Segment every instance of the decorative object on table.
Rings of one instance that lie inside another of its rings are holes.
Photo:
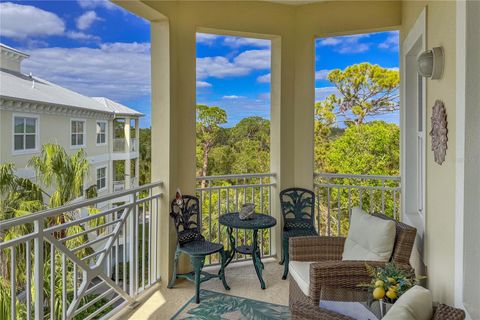
[[[284,222],[282,239],[282,258],[279,264],[284,264],[284,271],[282,279],[287,279],[289,268],[289,255],[288,250],[289,242],[289,238],[303,236],[317,236],[318,234],[315,228],[314,223],[315,194],[310,190],[299,188],[290,188],[281,191],[280,196],[281,208]]]
[[[381,318],[385,315],[398,298],[414,286],[417,285],[420,280],[425,279],[425,277],[416,277],[413,269],[406,270],[393,263],[388,263],[381,267],[372,267],[366,263],[365,266],[367,271],[371,278],[370,283],[362,284],[358,286],[369,288],[372,294],[372,299],[379,301],[380,311]]]
[[[444,64],[444,52],[443,47],[435,47],[430,50],[425,51],[420,54],[417,59],[417,70],[418,74],[422,76],[427,78],[431,78],[432,80],[436,80],[441,78],[443,74]]]
[[[219,217],[219,223],[222,225],[227,227],[228,237],[230,241],[230,249],[226,251],[227,262],[225,263],[225,267],[231,262],[234,257],[236,252],[246,255],[251,255],[253,264],[262,289],[266,289],[266,286],[262,276],[264,265],[261,260],[261,251],[258,245],[258,230],[267,229],[276,225],[276,219],[273,217],[266,214],[259,213],[255,214],[255,219],[243,220],[239,218],[239,213],[227,213]],[[236,242],[233,233],[233,228],[247,230],[252,230],[252,245],[243,244],[239,246],[236,246]]]
[[[176,198],[172,201],[170,215],[174,221],[177,234],[177,246],[175,254],[172,278],[168,285],[168,288],[173,288],[177,278],[187,279],[195,283],[196,291],[195,299],[196,303],[200,303],[200,283],[215,278],[222,280],[223,285],[226,290],[230,289],[226,282],[224,269],[225,269],[226,256],[223,245],[207,241],[201,234],[200,227],[201,218],[198,198],[188,195],[182,196],[178,189]],[[220,270],[217,276],[201,271],[204,265],[205,257],[218,252],[220,255]],[[194,271],[186,274],[177,274],[176,269],[180,253],[184,253],[190,256],[191,261]]]
[[[430,132],[430,136],[432,137],[432,146],[431,148],[434,153],[434,161],[441,165],[445,160],[448,139],[447,134],[448,134],[446,109],[442,101],[436,100],[432,110],[431,122],[432,128]]]
[[[365,261],[347,261],[342,259],[346,238],[335,236],[330,237],[322,236],[307,236],[305,237],[295,237],[290,239],[289,251],[290,255],[290,270],[289,303],[291,307],[298,302],[302,305],[306,304],[318,313],[322,313],[323,309],[319,308],[319,302],[323,289],[330,286],[334,283],[337,288],[342,289],[356,288],[358,284],[370,282],[371,278],[365,267]],[[396,232],[394,247],[388,261],[407,267],[409,266],[410,257],[416,235],[416,229],[410,226],[384,215],[372,214],[375,218],[394,221]],[[376,262],[376,265],[382,265],[386,262]],[[348,317],[338,317],[338,319],[351,319]]]
[[[239,213],[239,218],[242,220],[248,220],[253,218],[254,217],[255,209],[255,204],[253,203],[246,203],[244,204],[243,204]]]
[[[274,304],[230,295],[201,289],[202,300],[200,304],[194,304],[194,297],[184,305],[172,318],[176,320],[185,319],[226,319],[233,320],[256,319],[278,319],[287,320],[291,319],[291,315],[288,306]]]

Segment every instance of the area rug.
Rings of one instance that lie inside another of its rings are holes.
[[[196,304],[193,296],[171,319],[177,319],[234,320],[253,319],[257,320],[282,319],[286,320],[291,319],[291,315],[288,306],[278,305],[256,300],[249,299],[206,290],[201,290],[200,294],[201,300],[200,304]]]

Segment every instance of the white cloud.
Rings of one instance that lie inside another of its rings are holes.
[[[53,13],[37,8],[33,6],[16,4],[8,2],[0,3],[0,32],[2,36],[23,40],[33,36],[41,37],[44,36],[60,35],[64,33],[65,27],[65,23],[60,17]]]
[[[266,50],[248,50],[243,52],[236,57],[234,59],[235,64],[245,67],[258,70],[261,69],[266,69],[270,68],[271,62],[270,63],[271,54],[270,50],[264,49]]]
[[[271,40],[262,39],[228,36],[224,36],[215,34],[201,33],[196,33],[196,39],[197,43],[199,43],[211,46],[218,40],[221,40],[220,44],[232,48],[239,48],[243,46],[249,46],[263,48],[270,48]]]
[[[94,41],[100,41],[100,38],[97,36],[92,35],[84,33],[85,32],[69,31],[65,33],[65,37],[75,40]]]
[[[79,0],[77,1],[80,7],[84,9],[92,9],[100,7],[110,10],[121,9],[120,7],[111,2],[107,0]]]
[[[150,94],[150,45],[146,43],[108,43],[96,48],[83,47],[73,48],[58,48],[58,47],[29,50],[30,58],[24,61],[23,68],[26,73],[32,72],[34,75],[88,96],[105,96],[115,100],[128,100],[146,96]]]
[[[197,88],[205,88],[212,87],[212,84],[208,82],[204,81],[197,81],[196,84]]]
[[[218,35],[212,34],[200,33],[196,33],[196,39],[197,43],[205,44],[208,45],[212,45],[219,37]]]
[[[222,97],[222,99],[226,99],[231,100],[241,99],[245,98],[245,96],[231,95],[226,95]]]
[[[226,36],[223,41],[224,45],[234,48],[237,48],[243,46],[267,47],[269,48],[270,46],[271,41],[270,40],[260,39],[250,38],[240,37]]]
[[[378,46],[378,48],[383,49],[394,51],[398,51],[399,49],[399,35],[398,31],[394,31],[387,33],[389,34],[384,42],[380,43]]]
[[[197,75],[197,79],[204,79],[209,77],[222,78],[233,76],[240,76],[247,75],[250,71],[250,69],[242,66],[237,65],[234,63],[230,62],[227,58],[219,56],[213,57],[196,58],[197,63],[196,67]]]
[[[315,73],[315,80],[327,80],[327,77],[331,70],[325,69],[321,69],[323,70],[317,70]]]
[[[319,42],[321,46],[329,46],[333,47],[333,50],[339,53],[344,54],[361,53],[369,50],[369,43],[363,43],[359,41],[370,36],[370,34],[360,34],[358,35],[346,36],[342,36],[331,38],[327,38],[323,39]]]
[[[196,67],[197,75],[197,79],[200,80],[211,77],[220,78],[242,76],[246,75],[255,70],[262,70],[270,68],[270,50],[249,50],[243,52],[231,60],[227,59],[226,57],[220,56],[197,58],[197,63]]]
[[[258,77],[257,78],[257,82],[262,83],[270,83],[271,79],[271,75],[269,72],[268,74],[262,75]]]
[[[338,94],[338,90],[337,88],[332,86],[333,87],[325,87],[315,88],[315,101],[321,101],[323,100],[332,94]]]
[[[89,29],[94,22],[97,21],[102,20],[97,16],[96,12],[91,10],[86,12],[80,16],[76,19],[76,25],[79,30],[84,30]]]
[[[320,41],[320,45],[325,46],[335,46],[341,43],[341,40],[338,38],[325,38]]]

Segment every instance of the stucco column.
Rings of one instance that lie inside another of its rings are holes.
[[[125,148],[124,152],[128,154],[130,153],[131,135],[131,119],[129,118],[125,118],[124,126],[124,130]],[[124,174],[124,179],[125,189],[129,189],[131,187],[130,183],[131,161],[129,156],[125,159]]]
[[[168,214],[170,210],[169,203],[175,196],[176,189],[180,188],[183,194],[195,194],[195,144],[196,140],[195,109],[196,82],[195,75],[195,29],[183,26],[178,26],[174,16],[167,20],[151,23],[152,85],[152,181],[163,181],[163,186],[159,220],[160,228],[159,234],[160,246],[160,275],[165,281],[171,277],[173,256],[176,244],[176,233],[172,222]]]
[[[314,158],[314,115],[315,93],[315,54],[314,39],[313,35],[303,32],[297,30],[295,38],[295,81],[293,85],[294,91],[294,134],[293,138],[294,152],[294,183],[296,187],[301,187],[313,190]]]

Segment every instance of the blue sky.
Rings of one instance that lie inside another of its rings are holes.
[[[65,1],[1,1],[0,16],[1,42],[25,51],[32,56],[22,64],[24,73],[31,72],[35,75],[89,96],[105,96],[145,113],[146,117],[140,122],[143,127],[150,125],[150,27],[148,22],[107,1],[95,0]],[[197,103],[220,106],[228,111],[228,126],[232,126],[244,117],[255,115],[269,118],[270,100],[270,42],[265,40],[203,34],[197,34]],[[316,39],[316,101],[336,91],[325,78],[329,70],[345,67],[353,63],[370,62],[389,68],[398,68],[398,32],[384,32],[375,34]],[[398,113],[381,117],[388,121],[398,123]]]

